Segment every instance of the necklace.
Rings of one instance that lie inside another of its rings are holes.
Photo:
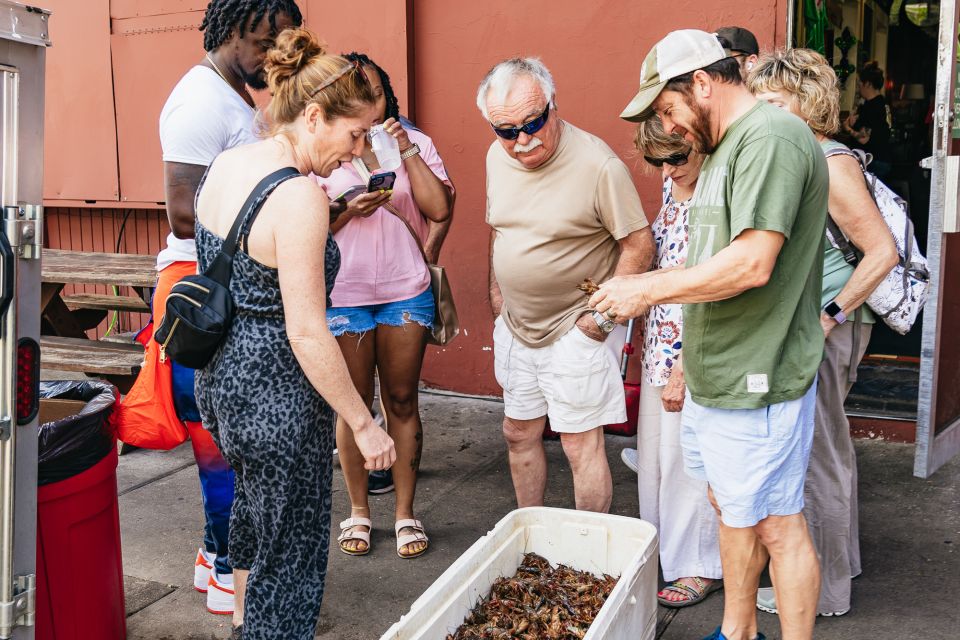
[[[230,86],[230,83],[225,76],[218,66],[213,60],[208,52],[205,56],[207,60],[212,66],[215,71],[221,78],[225,82]]]
[[[237,91],[237,90],[227,79],[216,63],[214,62],[209,53],[205,55],[206,60],[211,64],[217,75],[243,99],[246,103],[252,107],[254,107],[254,102],[245,88],[243,92]]]

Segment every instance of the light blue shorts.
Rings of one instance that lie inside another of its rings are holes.
[[[801,512],[804,504],[804,483],[812,444],[817,380],[801,398],[758,409],[718,409],[697,405],[687,392],[683,409],[681,441],[686,472],[693,478],[708,481],[720,508],[724,525],[737,528],[751,527],[767,517],[793,515]]]
[[[327,309],[327,322],[332,335],[338,336],[348,333],[361,334],[374,329],[377,325],[400,326],[413,322],[431,330],[434,321],[435,305],[432,289],[428,287],[424,292],[412,298],[395,302],[355,307],[332,307]]]

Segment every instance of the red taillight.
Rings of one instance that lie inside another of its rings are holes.
[[[17,361],[17,384],[16,391],[17,423],[22,426],[33,420],[37,414],[39,407],[40,349],[37,341],[27,338],[23,338],[18,342]]]

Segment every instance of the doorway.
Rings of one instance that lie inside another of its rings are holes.
[[[889,135],[884,145],[866,145],[875,158],[871,170],[908,203],[919,248],[926,255],[930,203],[931,171],[920,167],[920,161],[932,154],[933,108],[936,83],[939,16],[939,2],[915,2],[911,0],[799,0],[796,5],[794,44],[819,50],[833,66],[840,82],[841,102],[841,122],[855,120],[862,103],[860,71],[869,63],[874,63],[883,72],[881,94],[886,110]],[[854,417],[916,421],[923,319],[922,315],[907,335],[899,335],[880,321],[875,324],[865,357],[858,372],[858,380],[848,397],[847,410]],[[836,138],[851,147],[865,147],[843,129]]]

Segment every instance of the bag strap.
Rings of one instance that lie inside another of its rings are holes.
[[[421,240],[419,236],[406,219],[393,205],[388,202],[381,206],[401,221],[414,239],[425,263],[430,267],[431,264],[427,257]],[[361,158],[355,157],[352,162],[353,165],[364,182],[368,183],[371,175]]]
[[[270,193],[284,181],[303,175],[294,167],[286,167],[273,172],[258,182],[249,195],[240,210],[218,254],[204,274],[224,286],[228,286],[232,272],[232,262],[237,246],[238,238],[247,236],[250,228]]]
[[[241,208],[222,246],[221,251],[232,257],[235,252],[238,239],[249,234],[249,230],[260,211],[270,193],[284,181],[302,175],[298,170],[292,167],[286,167],[275,171],[265,177],[254,187]]]
[[[847,263],[855,267],[857,266],[859,259],[855,249],[840,229],[828,211],[826,225],[838,249]]]

